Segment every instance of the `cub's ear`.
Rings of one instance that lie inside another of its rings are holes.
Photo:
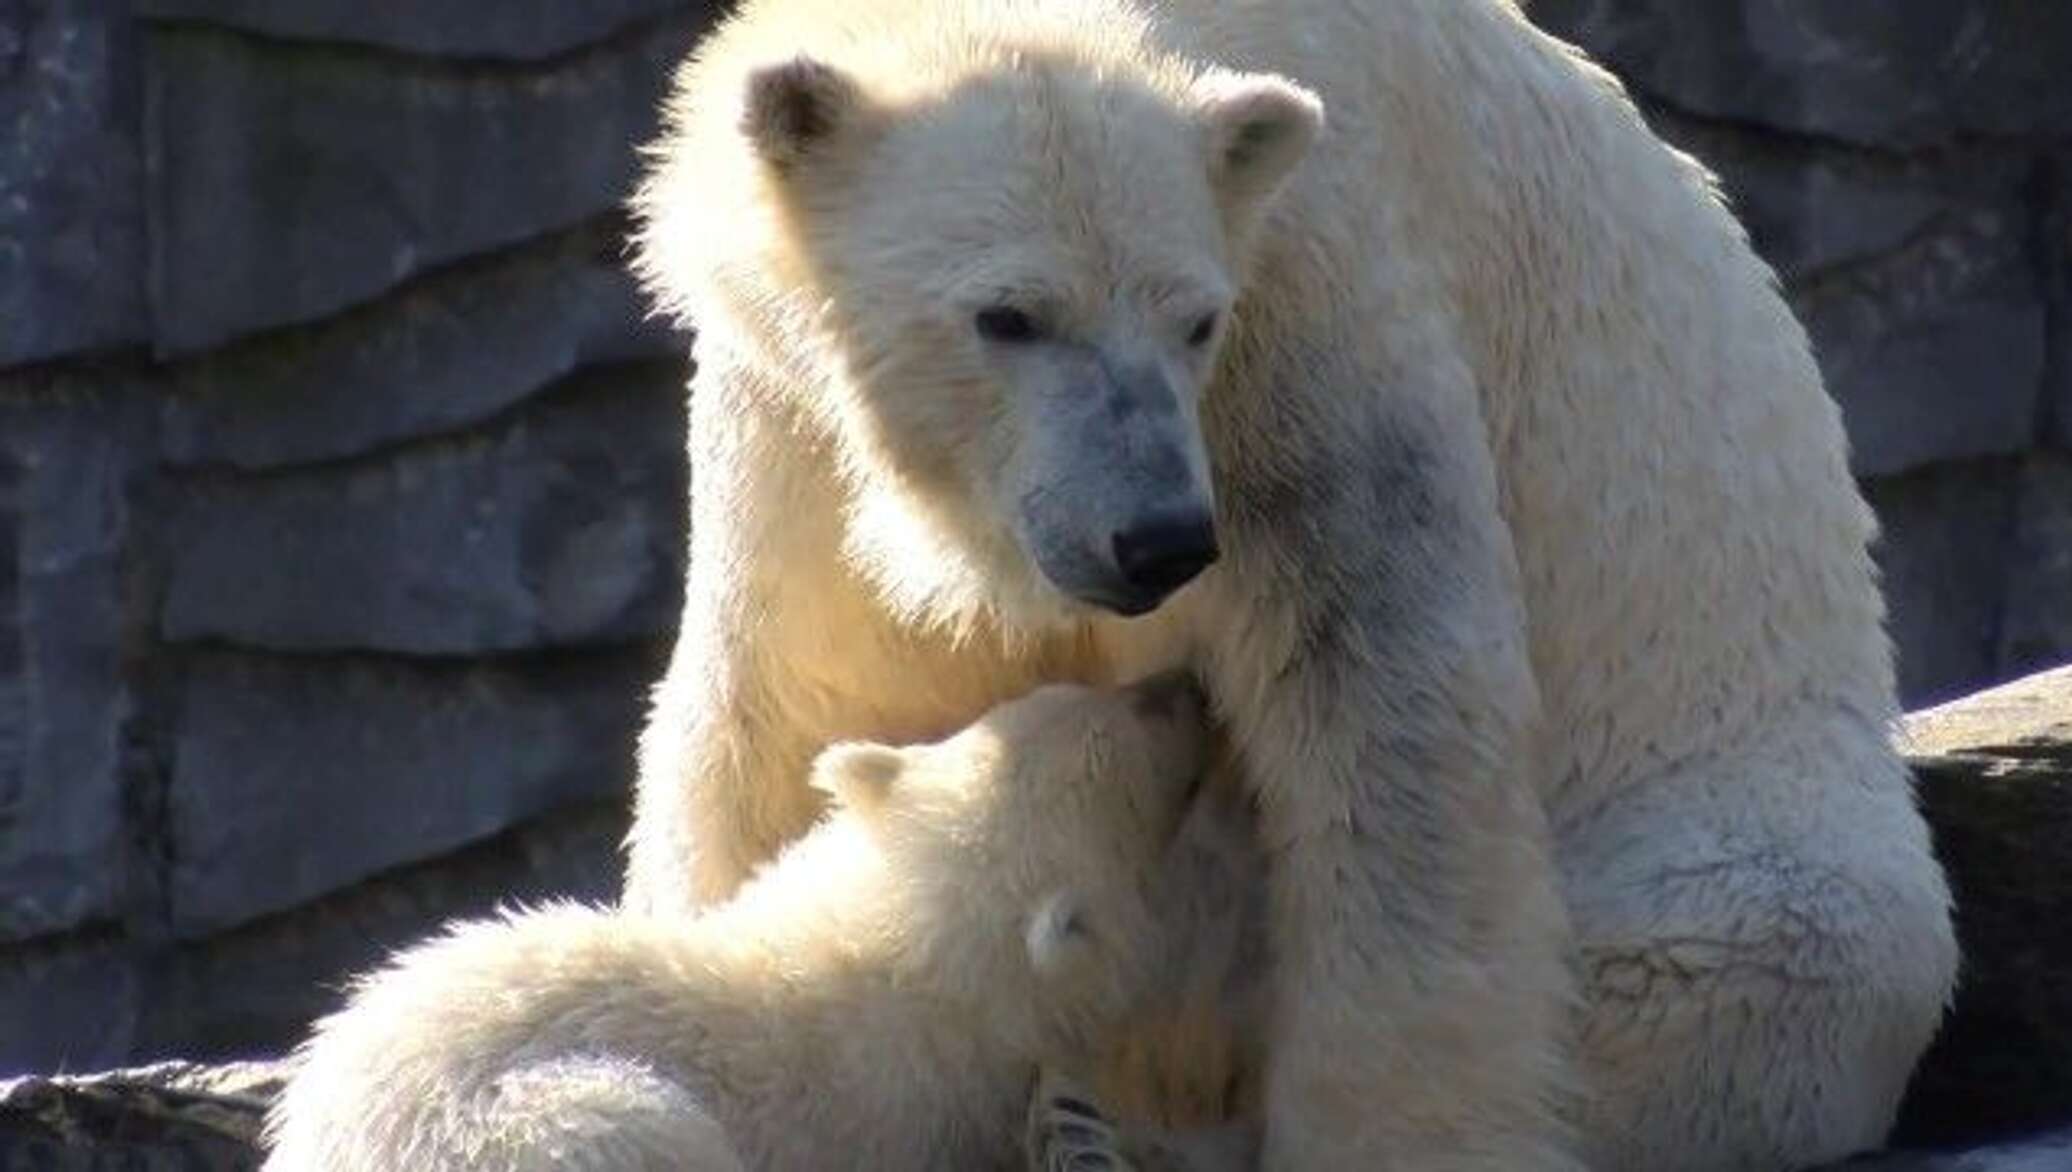
[[[864,104],[861,90],[848,75],[811,57],[800,56],[786,62],[759,67],[748,75],[740,127],[759,155],[778,170],[792,170],[828,144],[858,117]]]
[[[906,759],[900,750],[888,746],[866,743],[840,743],[827,748],[816,759],[810,775],[810,783],[844,807],[864,813],[876,812],[883,807],[906,767]]]
[[[1032,966],[1038,974],[1053,978],[1063,976],[1089,958],[1095,951],[1094,934],[1081,896],[1071,889],[1053,891],[1041,901],[1031,915],[1025,931],[1025,942]]]
[[[1192,89],[1198,116],[1205,130],[1211,179],[1227,211],[1247,211],[1270,197],[1304,157],[1324,125],[1322,101],[1308,90],[1276,75],[1213,71],[1199,78]]]

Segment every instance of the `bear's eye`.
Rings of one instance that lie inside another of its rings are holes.
[[[1005,306],[995,306],[979,311],[974,317],[974,325],[980,335],[989,341],[1004,343],[1026,343],[1037,339],[1042,331],[1035,319],[1023,311]]]
[[[1218,320],[1218,314],[1212,311],[1203,315],[1194,322],[1187,337],[1188,346],[1196,347],[1206,345],[1213,336]]]

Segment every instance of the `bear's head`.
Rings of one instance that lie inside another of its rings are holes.
[[[984,30],[879,31],[862,45],[833,40],[806,55],[757,60],[748,50],[713,49],[717,64],[688,71],[675,116],[679,131],[642,194],[643,264],[651,284],[732,346],[753,346],[828,441],[850,494],[848,553],[894,607],[911,618],[939,621],[987,615],[1021,628],[1152,610],[1218,558],[1215,499],[1199,409],[1233,319],[1255,226],[1322,126],[1320,103],[1281,77],[1197,70],[1115,32],[1034,25]],[[1001,6],[994,24],[1054,20],[1068,7]],[[712,191],[739,186],[729,223],[709,223]]]
[[[1170,672],[1118,690],[1051,684],[995,709],[968,728],[939,743],[901,748],[865,743],[840,743],[822,752],[813,769],[814,784],[833,797],[838,815],[862,823],[901,893],[899,928],[910,971],[923,974],[951,999],[988,1007],[989,1022],[1036,1052],[1059,1054],[1149,993],[1182,937],[1160,898],[1179,834],[1209,764],[1205,703],[1191,676]]]

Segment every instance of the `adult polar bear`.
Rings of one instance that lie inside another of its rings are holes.
[[[628,896],[654,909],[717,899],[816,814],[807,763],[830,740],[931,738],[1045,678],[1126,677],[1185,662],[1206,677],[1258,798],[1270,869],[1273,987],[1263,1161],[1269,1169],[1766,1169],[1876,1143],[1951,986],[1954,961],[1945,887],[1887,734],[1894,692],[1863,507],[1804,336],[1701,169],[1652,138],[1615,82],[1496,0],[748,0],[687,66],[640,206],[644,274],[698,328],[701,368],[692,404],[693,540],[685,625],[644,741]],[[1580,1075],[1580,1139],[1564,1125]]]

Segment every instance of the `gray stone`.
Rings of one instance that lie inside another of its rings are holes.
[[[2024,1138],[1994,1143],[1977,1148],[1919,1152],[1904,1151],[1881,1153],[1831,1166],[1827,1172],[2063,1172],[2072,1167],[2072,1128],[2062,1128]]]
[[[1869,480],[1863,487],[1884,528],[1877,550],[1897,653],[1901,697],[1910,707],[1960,695],[1995,680],[1999,622],[2007,581],[2005,541],[2014,503],[2020,464],[2012,459],[1987,459],[1924,469],[1902,476]]]
[[[615,216],[571,233],[427,276],[394,295],[307,327],[278,331],[177,367],[161,415],[162,450],[173,465],[225,464],[255,470],[360,455],[386,444],[477,424],[586,365],[685,355],[689,342],[647,315],[622,260],[623,223]]]
[[[448,920],[489,915],[498,907],[562,897],[608,903],[616,900],[622,863],[619,848],[628,825],[627,802],[618,798],[556,807],[515,830],[426,862],[399,868],[341,892],[219,935],[181,945],[146,990],[140,1040],[131,1057],[186,1056],[212,1059],[288,1052],[317,1017],[340,1007],[347,979],[427,936]]]
[[[486,435],[421,444],[377,463],[327,467],[255,480],[206,480],[193,484],[172,525],[162,631],[172,641],[204,640],[295,651],[358,649],[429,655],[516,651],[558,644],[616,642],[666,633],[679,611],[686,494],[681,369],[665,364],[591,371]]]
[[[2039,395],[2047,360],[2046,292],[2039,280],[2031,193],[2036,165],[2030,153],[1987,146],[1912,159],[1785,138],[1752,129],[1654,111],[1656,129],[1715,168],[1759,251],[1777,269],[1814,341],[1830,390],[1843,405],[1852,441],[1852,463],[1860,475],[1888,475],[1935,462],[2026,450],[2036,439]]]
[[[67,380],[38,379],[32,387],[17,380],[0,391],[0,942],[53,932],[115,914],[125,881],[121,733],[130,700],[120,670],[123,611],[122,561],[128,525],[126,481],[146,443],[137,400],[115,388],[92,388]]]
[[[2019,150],[1984,147],[1913,157],[1779,135],[1763,127],[1693,117],[1667,107],[1644,105],[1649,125],[1666,140],[1695,155],[1718,173],[1736,215],[1747,226],[1758,250],[1788,284],[1832,268],[1873,259],[1899,248],[1957,210],[1976,204],[2005,204],[2018,199],[2034,160]]]
[[[1790,297],[1813,339],[1829,388],[1843,408],[1853,448],[1853,465],[1860,475],[1886,475],[1944,460],[2026,450],[2034,441],[2046,356],[2046,318],[2025,211],[2018,205],[1966,208],[1891,253],[1799,283]]]
[[[197,26],[168,26],[152,34],[147,52],[147,188],[154,228],[151,296],[158,346],[169,353],[197,350],[238,335],[319,317],[361,302],[430,267],[572,225],[618,206],[631,189],[638,143],[651,135],[666,76],[706,19],[694,13],[645,25],[641,36],[540,65],[490,67],[255,40]]]
[[[2047,197],[2038,250],[2042,264],[2048,273],[2052,323],[2051,360],[2045,390],[2046,401],[2042,410],[2045,440],[2064,450],[2072,450],[2072,150],[2062,150],[2043,170],[2043,182]]]
[[[324,658],[277,659],[219,652],[194,655],[187,667],[167,800],[170,918],[174,934],[190,940],[294,906],[385,870],[488,837],[570,801],[624,794],[645,687],[655,674],[654,656],[635,652],[465,665]]]
[[[7,1172],[95,1172],[115,1168],[138,1172],[248,1172],[260,1165],[259,1139],[267,1104],[284,1083],[285,1072],[277,1066],[200,1067],[185,1063],[168,1064],[97,1075],[21,1079],[0,1085],[0,1170]]]
[[[1918,766],[1949,767],[1951,758],[1959,758],[2003,781],[2009,770],[2019,774],[2010,795],[2038,795],[2060,782],[2072,782],[2072,664],[2026,675],[1943,704],[1913,711],[1904,716],[1899,744]],[[1996,782],[1963,780],[1952,793],[1956,796],[1990,801]],[[2068,1034],[2068,1051],[2072,1051],[2072,1034]],[[2072,819],[2072,807],[2063,816]]]
[[[2040,450],[2024,461],[2011,540],[2006,555],[2008,570],[2007,596],[2001,624],[1998,668],[2003,676],[2020,675],[2072,660],[2072,454]]]
[[[144,230],[134,92],[134,40],[127,4],[119,0],[0,0],[0,201],[0,367],[141,341],[149,335],[144,296]]]
[[[0,1033],[0,1079],[41,1071],[104,1069],[130,1061],[136,1043],[144,972],[127,944],[104,932],[84,936],[10,945],[0,956]]]
[[[138,12],[149,17],[215,23],[283,38],[353,42],[427,55],[529,59],[542,58],[571,51],[618,32],[629,24],[673,10],[700,6],[683,0],[477,0],[444,0],[438,3],[367,3],[357,0],[137,0]]]
[[[1588,49],[1638,89],[1695,114],[1761,123],[1803,134],[1833,137],[1863,143],[1909,146],[1967,136],[2062,135],[2072,130],[2072,89],[2063,82],[2072,65],[2072,6],[2023,0],[1976,0],[1970,3],[1900,0],[1867,5],[1853,0],[1534,0],[1531,15],[1542,26]]]
[[[2020,680],[1907,718],[1905,729],[1921,802],[1955,895],[1957,929],[1965,963],[1952,1011],[1913,1077],[1894,1140],[1905,1146],[1971,1145],[2072,1122],[2072,916],[2072,870],[2065,866],[2065,843],[2072,838],[2072,667]]]

